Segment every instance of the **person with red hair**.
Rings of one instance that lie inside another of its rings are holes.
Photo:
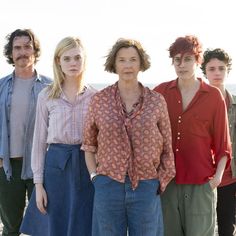
[[[215,234],[216,196],[216,188],[221,182],[224,170],[230,162],[231,150],[226,108],[223,96],[219,90],[209,85],[196,75],[197,68],[202,63],[202,45],[197,37],[192,35],[188,35],[184,37],[178,37],[175,41],[169,48],[169,54],[175,69],[177,75],[177,79],[158,85],[154,90],[160,93],[164,96],[167,103],[170,119],[172,131],[172,145],[175,157],[176,175],[174,179],[170,182],[161,197],[163,210],[164,224],[164,232],[165,236],[212,236]]]

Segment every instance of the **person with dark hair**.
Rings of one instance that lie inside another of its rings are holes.
[[[232,66],[232,60],[227,52],[220,48],[214,49],[207,49],[204,53],[203,58],[203,62],[201,66],[202,71],[205,76],[209,82],[209,84],[218,88],[221,92],[225,100],[226,106],[227,106],[230,134],[232,145],[232,156],[231,165],[226,169],[222,178],[222,182],[217,189],[217,214],[218,232],[219,236],[236,236],[236,96],[231,94],[225,87],[225,83]]]
[[[172,131],[172,145],[175,157],[176,175],[175,179],[168,185],[166,190],[161,197],[163,209],[164,228],[165,236],[212,236],[215,234],[216,194],[216,188],[221,182],[224,170],[229,165],[231,156],[231,146],[228,126],[227,113],[223,96],[218,89],[209,85],[196,75],[196,71],[202,60],[202,45],[197,37],[192,35],[176,38],[169,48],[169,54],[175,69],[177,75],[177,79],[158,85],[154,90],[162,94],[167,102]]]
[[[108,55],[105,64],[105,70],[118,75],[118,82],[100,91],[92,98],[85,125],[83,143],[82,147],[85,151],[86,162],[95,190],[92,235],[97,236],[111,235],[116,236],[125,236],[128,230],[130,236],[139,236],[143,235],[154,236],[163,236],[163,226],[160,193],[165,191],[166,186],[175,174],[174,159],[171,144],[171,132],[166,103],[162,95],[151,90],[138,82],[138,72],[147,70],[150,66],[149,57],[139,42],[132,39],[119,39],[113,46]]]
[[[40,54],[40,47],[38,39],[30,29],[18,29],[6,36],[7,43],[4,48],[4,53],[8,63],[14,65],[14,70],[12,74],[0,79],[0,165],[0,213],[3,226],[3,236],[18,236],[26,202],[26,193],[29,200],[34,186],[33,181],[33,175],[31,167],[31,155],[32,141],[34,129],[35,114],[37,99],[39,92],[51,82],[49,78],[37,73],[35,66]]]

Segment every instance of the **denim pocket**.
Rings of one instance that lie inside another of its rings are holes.
[[[49,151],[47,151],[45,159],[45,167],[54,168],[62,170],[64,170],[68,160],[71,156],[69,152],[65,154],[65,152],[61,152],[57,150],[54,150],[54,148],[50,148]]]
[[[111,182],[112,180],[111,178],[105,175],[102,175],[98,174],[94,179],[93,181],[92,181],[95,187],[102,187],[107,184]]]

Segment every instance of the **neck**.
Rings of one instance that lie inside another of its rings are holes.
[[[71,92],[80,93],[83,89],[84,85],[83,82],[82,77],[78,77],[80,78],[66,78],[64,81],[63,85],[63,89],[68,91],[69,89]]]
[[[120,91],[120,92],[127,93],[133,93],[138,90],[140,89],[139,86],[139,84],[137,80],[135,81],[123,81],[119,80],[118,83],[118,87]]]
[[[124,103],[125,101],[127,108],[129,105],[133,105],[139,98],[141,94],[142,93],[141,88],[137,80],[136,83],[126,83],[119,81],[118,82],[118,90],[119,88],[121,98]]]
[[[32,78],[35,74],[35,71],[33,65],[32,67],[22,68],[20,68],[16,67],[15,70],[15,76],[22,79],[28,79]]]
[[[193,77],[189,79],[180,79],[179,77],[178,82],[178,87],[181,89],[190,89],[194,87],[198,84],[199,84],[199,80],[195,77]]]

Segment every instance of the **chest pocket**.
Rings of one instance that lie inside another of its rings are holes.
[[[190,119],[189,125],[190,133],[197,136],[201,137],[206,138],[210,136],[210,123],[209,121],[202,118],[197,115],[193,115]]]

